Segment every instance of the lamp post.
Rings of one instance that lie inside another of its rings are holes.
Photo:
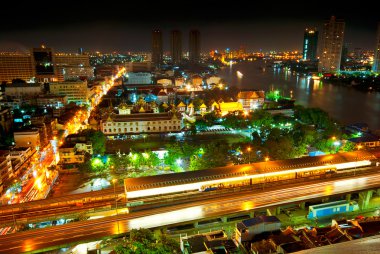
[[[264,174],[266,171],[267,162],[271,159],[267,156],[265,157],[265,161]],[[265,187],[266,177],[264,177],[263,186],[263,191]]]
[[[114,191],[115,203],[116,211],[116,215],[118,215],[117,201],[116,192],[116,185],[117,179],[112,179],[112,182],[114,186]],[[118,233],[119,235],[119,224],[117,220]]]
[[[249,159],[248,164],[250,164],[250,159],[251,147],[249,147],[247,148],[248,154]]]

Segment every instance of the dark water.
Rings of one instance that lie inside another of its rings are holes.
[[[230,85],[235,85],[240,88],[259,89],[266,91],[273,89],[280,90],[282,95],[296,99],[296,103],[309,107],[318,107],[328,112],[334,119],[343,124],[347,124],[361,122],[367,123],[372,130],[380,129],[380,92],[374,92],[370,93],[356,90],[353,88],[333,85],[325,81],[313,80],[285,70],[275,69],[271,67],[259,68],[268,65],[262,61],[255,61],[236,64],[231,67],[225,67],[219,71],[219,75]],[[240,71],[243,75],[240,79],[236,72]]]

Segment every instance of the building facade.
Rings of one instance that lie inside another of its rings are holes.
[[[87,78],[94,78],[94,68],[90,66],[89,55],[81,54],[55,53],[55,64],[57,68],[59,77],[62,75],[64,80],[73,79],[82,77]]]
[[[82,105],[88,103],[88,94],[87,81],[82,81],[78,80],[80,81],[72,81],[58,82],[50,83],[50,93],[56,95],[62,96],[66,96],[67,100],[67,103],[75,102],[78,105]]]
[[[162,31],[159,29],[157,29],[152,32],[152,62],[153,62],[155,67],[158,68],[161,66],[163,58],[163,46]]]
[[[303,60],[309,60],[313,61],[317,60],[317,56],[318,36],[318,31],[314,28],[306,28],[305,33],[304,31],[303,51]]]
[[[238,93],[237,97],[237,101],[242,104],[243,108],[246,112],[253,111],[263,106],[265,99],[265,92],[263,91],[242,91]]]
[[[9,178],[13,177],[13,172],[10,154],[9,151],[0,151],[0,195],[2,195],[5,190],[7,186],[6,185]]]
[[[38,96],[43,93],[43,85],[39,83],[15,83],[13,84],[6,84],[5,87],[5,96],[16,99],[29,99],[34,98]]]
[[[330,20],[325,23],[324,24],[323,30],[321,38],[320,56],[318,68],[318,72],[336,72],[340,70],[343,41],[344,37],[345,23],[343,20],[339,20],[332,16]]]
[[[60,164],[73,164],[84,163],[85,161],[85,154],[87,153],[91,155],[93,154],[93,151],[91,142],[86,142],[88,143],[69,143],[59,147],[59,150]]]
[[[198,30],[191,30],[189,34],[189,61],[192,63],[199,63],[200,61],[200,53],[201,49],[200,38],[200,31]]]
[[[4,82],[11,83],[13,79],[21,79],[27,81],[31,80],[35,76],[35,72],[33,68],[31,55],[24,53],[0,53],[0,82]]]
[[[55,65],[55,56],[52,48],[48,48],[43,45],[39,48],[33,48],[32,51],[32,60],[33,66],[35,73],[35,77],[37,81],[46,83],[49,82],[54,82],[59,81],[58,76],[58,70]]]
[[[10,52],[0,53],[0,82],[4,82],[11,83],[13,79],[21,79],[27,81],[35,80],[41,82],[53,82],[80,77],[92,78],[94,75],[94,68],[90,66],[89,56],[84,54],[55,53],[53,49],[42,46],[39,48],[34,48],[28,53],[24,53]]]
[[[152,133],[158,133],[181,132],[181,116],[178,114],[169,112],[167,113],[140,113],[120,115],[121,114],[111,114],[107,115],[102,119],[100,124],[100,128],[103,133],[107,135],[129,134]]]
[[[177,65],[181,63],[182,59],[182,35],[180,31],[178,30],[173,30],[171,33],[171,55],[173,64]]]
[[[374,53],[374,58],[372,70],[375,72],[380,72],[380,23],[379,21],[377,30],[376,43]]]
[[[127,77],[128,78],[126,83],[129,84],[152,84],[152,74],[148,72],[128,72]]]
[[[26,130],[18,130],[14,132],[14,138],[16,145],[16,147],[31,147],[31,149],[36,149],[37,151],[40,147],[40,139],[39,130],[37,129],[30,129]]]

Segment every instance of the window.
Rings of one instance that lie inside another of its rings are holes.
[[[137,132],[139,130],[137,126],[136,129]]]
[[[149,132],[150,128],[150,127],[148,127],[147,129]]]
[[[112,132],[112,129],[109,129],[109,132]]]

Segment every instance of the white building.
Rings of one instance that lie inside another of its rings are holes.
[[[127,84],[152,84],[152,74],[148,72],[128,72],[127,75]]]
[[[103,133],[107,135],[129,134],[152,133],[156,133],[181,132],[181,116],[174,113],[169,112],[167,113],[140,113],[120,115],[121,114],[110,114],[105,116],[101,121],[100,128]]]
[[[5,85],[5,95],[10,97],[13,98],[24,99],[28,99],[33,98],[43,93],[43,85],[39,83],[16,83],[14,84],[9,84]]]
[[[242,104],[244,109],[246,112],[253,111],[257,109],[262,107],[264,103],[265,97],[265,92],[263,91],[242,91],[238,93],[237,97],[237,101],[241,103]]]

